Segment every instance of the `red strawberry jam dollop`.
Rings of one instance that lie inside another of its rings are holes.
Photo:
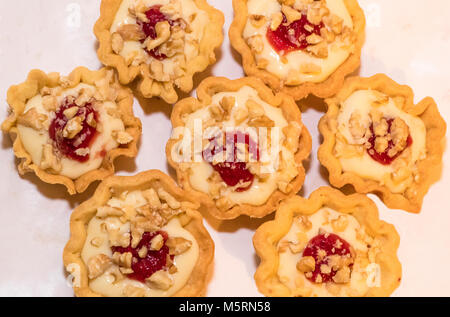
[[[329,233],[320,234],[310,240],[307,246],[303,252],[303,257],[309,256],[313,257],[315,261],[315,269],[312,273],[312,276],[307,278],[312,282],[317,282],[317,276],[321,274],[321,281],[324,283],[331,281],[337,272],[332,269],[330,273],[321,273],[321,265],[323,264],[328,265],[329,258],[327,257],[335,255],[342,256],[347,256],[351,257],[351,248],[349,243],[335,234]],[[324,257],[319,254],[322,253],[325,252]]]
[[[236,191],[241,192],[248,190],[251,186],[254,180],[254,176],[247,167],[247,163],[239,161],[238,148],[238,143],[245,144],[248,152],[252,157],[252,159],[258,161],[259,159],[259,154],[258,145],[251,139],[250,135],[239,131],[231,133],[227,133],[225,139],[225,146],[219,144],[217,138],[210,140],[210,147],[204,151],[203,155],[206,161],[210,162],[213,167],[220,175],[222,179],[228,186],[232,187],[237,186]],[[221,152],[225,152],[226,158],[225,162],[214,164],[213,161],[213,156]],[[242,187],[238,185],[242,183]]]
[[[77,149],[89,148],[97,134],[96,128],[88,124],[87,119],[90,114],[92,114],[95,121],[98,122],[98,114],[93,108],[92,103],[88,102],[84,106],[79,107],[73,102],[71,102],[66,98],[63,103],[57,111],[54,118],[49,127],[49,136],[54,142],[56,149],[63,155],[74,160],[81,162],[85,162],[89,160],[89,154],[82,156],[76,153]],[[64,111],[73,107],[77,107],[78,111],[75,116],[78,116],[82,118],[81,124],[83,129],[72,139],[66,138],[63,135],[63,131],[69,121],[69,119],[65,116]]]
[[[320,29],[325,26],[323,23],[315,25],[308,22],[306,15],[302,15],[301,19],[295,21],[289,24],[284,13],[283,16],[283,20],[279,27],[274,32],[269,26],[266,37],[271,45],[279,54],[284,55],[292,51],[303,50],[308,46],[307,37],[313,34],[320,35]]]
[[[156,272],[161,270],[167,267],[167,259],[169,255],[169,248],[166,244],[169,235],[163,231],[158,231],[152,233],[146,232],[142,235],[142,239],[136,248],[131,248],[131,241],[129,246],[125,248],[123,247],[112,247],[112,252],[125,253],[129,252],[132,253],[132,267],[133,273],[127,275],[128,278],[143,282]],[[151,242],[153,238],[161,234],[165,243],[159,251],[151,250]],[[148,251],[145,258],[140,258],[138,253],[140,249],[145,246]],[[172,255],[170,259],[174,259]]]
[[[384,165],[389,165],[398,157],[409,147],[412,145],[413,141],[410,135],[408,137],[406,142],[406,146],[403,150],[399,151],[393,156],[389,156],[389,152],[395,145],[393,139],[389,140],[387,149],[382,153],[376,152],[375,147],[376,136],[374,133],[374,128],[373,123],[370,128],[371,132],[371,136],[368,141],[371,146],[368,150],[368,154],[376,161]],[[388,128],[387,135],[391,134],[392,125],[395,119],[387,119]]]
[[[161,5],[152,6],[145,14],[149,22],[144,22],[140,20],[137,21],[138,25],[140,25],[147,38],[157,39],[156,24],[160,22],[168,21],[171,26],[175,25],[176,21],[171,20],[160,11]],[[145,49],[148,54],[154,58],[158,60],[163,60],[168,57],[164,54],[160,53],[158,48],[153,48],[155,49],[149,50]],[[144,42],[145,40],[141,41]]]

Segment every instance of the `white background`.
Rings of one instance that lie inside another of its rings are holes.
[[[69,216],[74,207],[92,195],[95,186],[91,186],[85,194],[69,197],[62,186],[46,185],[30,174],[22,178],[18,175],[9,137],[3,135],[1,140],[0,163],[0,296],[73,296],[72,289],[66,285],[61,253],[69,235]],[[400,83],[410,85],[416,92],[416,101],[429,95],[435,98],[446,121],[450,122],[450,63],[448,59],[450,52],[450,0],[359,0],[367,16],[367,38],[362,57],[361,76],[369,76],[379,72],[386,73]],[[29,70],[35,68],[67,74],[75,67],[84,66],[97,70],[101,65],[96,56],[96,40],[91,30],[99,14],[100,0],[1,0],[0,5],[0,121],[7,116],[6,92],[9,86],[23,82]],[[441,181],[432,186],[425,199],[422,214],[415,215],[386,208],[375,196],[370,196],[378,203],[381,218],[396,225],[401,237],[399,256],[403,266],[403,281],[394,296],[450,296],[450,274],[448,274],[450,237],[450,171],[446,163]],[[253,278],[258,261],[253,249],[251,240],[254,231],[264,220],[252,220],[243,217],[234,221],[220,222],[209,219],[207,225],[216,244],[215,273],[208,290],[208,296],[259,296]],[[174,174],[168,168],[164,153],[165,144],[171,130],[169,118],[171,106],[152,100],[135,104],[135,113],[143,121],[143,136],[137,160],[121,159],[116,163],[118,174],[127,175],[150,169],[157,169]],[[308,196],[315,188],[328,184],[321,173],[316,154],[319,142],[317,124],[324,106],[319,99],[310,98],[306,107],[302,101],[303,118],[313,137],[313,150],[303,193]],[[226,76],[233,79],[243,76],[238,55],[232,51],[227,36],[217,57],[219,62],[197,78],[196,83],[210,75]],[[225,33],[233,17],[231,0],[209,0],[226,15]],[[449,163],[449,151],[444,155],[444,162]]]

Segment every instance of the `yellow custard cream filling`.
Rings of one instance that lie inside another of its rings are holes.
[[[188,240],[192,242],[191,246],[185,253],[175,256],[173,261],[179,271],[171,275],[174,283],[168,290],[162,290],[149,288],[146,284],[126,278],[120,281],[116,281],[111,273],[114,268],[114,266],[107,270],[99,277],[90,281],[89,286],[94,292],[101,294],[105,296],[116,297],[124,296],[124,291],[127,287],[131,286],[139,288],[145,291],[145,296],[152,297],[165,297],[173,295],[186,284],[197,261],[199,253],[199,247],[195,239],[190,232],[183,228],[177,216],[160,230],[167,232],[169,236],[173,238],[180,237]],[[125,233],[130,232],[130,222],[122,223],[117,217],[113,217],[102,219],[95,217],[88,223],[86,241],[81,256],[84,262],[87,263],[91,257],[101,254],[106,254],[109,258],[113,255],[109,244],[108,235],[101,227],[105,222],[118,228],[120,233]],[[135,208],[141,207],[147,203],[140,190],[129,193],[123,201],[117,198],[111,199],[108,205],[118,207],[131,206]],[[98,247],[94,246],[89,242],[95,238],[104,242]]]
[[[270,23],[272,15],[281,11],[281,4],[276,0],[248,0],[247,4],[248,8],[248,15],[260,15],[265,16],[268,22],[264,26],[257,28],[248,20],[242,36],[247,40],[254,36],[261,36],[264,46],[261,53],[256,54],[256,60],[264,59],[268,61],[267,71],[276,75],[280,78],[287,81],[286,85],[297,85],[306,82],[318,83],[325,80],[341,65],[345,62],[350,55],[353,48],[345,45],[338,40],[328,45],[329,55],[325,58],[319,58],[312,55],[305,51],[300,50],[291,52],[284,56],[279,55],[268,41],[266,36]],[[343,25],[353,29],[353,21],[345,5],[344,0],[326,0],[327,6],[331,13],[343,19]],[[321,68],[321,72],[312,73],[302,72],[302,65],[313,64]]]
[[[396,170],[395,160],[391,165],[383,165],[371,158],[365,150],[361,156],[355,156],[348,158],[343,157],[339,159],[344,172],[352,172],[362,177],[378,181],[388,186],[391,191],[396,192],[402,192],[413,182],[413,178],[410,177],[399,183],[394,183],[390,177]],[[349,122],[353,113],[358,112],[361,116],[361,123],[368,129],[371,123],[370,118],[370,112],[374,109],[372,103],[379,100],[380,93],[369,90],[361,90],[355,92],[342,103],[340,112],[337,119],[338,129],[349,144],[354,144],[353,136],[350,131]],[[386,117],[391,118],[400,117],[408,126],[413,142],[411,146],[411,158],[408,163],[408,167],[411,171],[417,162],[426,156],[426,128],[422,120],[407,113],[400,109],[391,97],[388,102],[375,108]]]
[[[305,296],[318,296],[322,297],[331,296],[363,296],[367,291],[370,284],[368,280],[372,268],[374,264],[365,265],[361,265],[362,261],[355,261],[352,271],[350,283],[340,285],[332,283],[333,285],[311,283],[296,267],[297,263],[302,257],[303,251],[296,254],[292,253],[288,247],[287,249],[279,254],[278,276],[281,282],[285,285],[295,294],[295,289],[300,288],[309,290],[311,294],[297,294]],[[364,232],[356,218],[351,215],[341,213],[326,207],[321,209],[312,215],[307,217],[312,226],[308,230],[304,230],[298,219],[294,218],[292,226],[290,230],[280,241],[280,243],[287,241],[294,243],[294,244],[303,243],[305,247],[310,240],[319,234],[319,229],[323,229],[327,232],[334,233],[349,243],[356,253],[368,253],[367,245],[360,238],[361,232]],[[349,223],[342,232],[335,232],[331,222],[340,217],[344,217]],[[329,288],[334,286],[334,290],[331,293]]]
[[[193,0],[179,0],[181,8],[181,18],[187,22],[192,32],[186,33],[184,50],[186,62],[198,56],[198,50],[195,44],[200,42],[203,37],[205,29],[210,22],[208,14],[204,11],[198,8]],[[129,14],[129,9],[139,2],[144,3],[147,8],[157,5],[166,5],[170,3],[170,0],[123,0],[113,22],[110,31],[112,33],[116,32],[122,25],[132,24],[136,24],[136,19]],[[127,60],[130,60],[133,56],[150,63],[153,59],[142,47],[142,43],[135,41],[125,41],[123,49],[119,54]],[[171,74],[175,72],[176,63],[170,58],[162,60],[164,73]]]
[[[95,109],[99,116],[99,123],[102,128],[102,132],[97,132],[98,134],[90,147],[90,157],[88,161],[82,163],[65,157],[61,157],[62,170],[57,174],[75,179],[88,172],[96,169],[100,167],[105,157],[100,153],[109,151],[120,146],[112,137],[112,131],[125,131],[123,122],[119,119],[111,116],[107,113],[107,109],[113,109],[118,107],[114,102],[104,102],[101,107]],[[28,127],[18,124],[18,134],[25,149],[31,156],[33,163],[39,167],[42,159],[43,146],[52,141],[47,130],[38,131]],[[24,113],[34,108],[38,113],[46,115],[49,119],[48,125],[54,117],[54,113],[50,113],[43,107],[41,95],[37,95],[29,100],[26,105]],[[76,96],[80,89],[97,89],[93,86],[82,83],[73,88],[64,90],[57,98],[60,105],[66,97],[72,95]]]
[[[216,94],[212,97],[212,105],[217,105],[225,97],[231,96],[235,98],[235,105],[231,112],[230,119],[223,122],[223,128],[248,128],[247,123],[236,124],[234,113],[246,105],[247,100],[253,100],[263,107],[266,116],[274,122],[279,132],[278,136],[279,152],[270,154],[270,158],[263,163],[268,170],[275,171],[262,181],[256,177],[250,189],[243,192],[237,192],[228,187],[220,195],[225,196],[235,203],[242,204],[261,205],[265,203],[273,192],[277,190],[280,160],[282,158],[286,164],[285,166],[296,166],[294,154],[282,145],[285,138],[282,129],[289,124],[284,117],[281,109],[273,106],[265,102],[258,96],[258,92],[254,89],[245,85],[238,92],[224,92]],[[209,162],[201,161],[190,163],[190,176],[189,180],[191,185],[194,189],[208,194],[210,191],[211,184],[207,179],[215,172]],[[186,128],[190,130],[192,135],[194,135],[195,122],[200,120],[204,123],[211,119],[210,106],[197,110],[185,119]],[[245,130],[252,136],[252,130]],[[185,148],[190,146],[189,144],[181,145]],[[252,140],[259,140],[256,136]],[[263,157],[263,152],[260,157]],[[190,142],[190,140],[185,141]]]

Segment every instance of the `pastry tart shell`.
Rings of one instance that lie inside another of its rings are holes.
[[[255,76],[261,79],[275,91],[281,91],[290,95],[296,100],[301,100],[311,94],[321,98],[327,98],[333,96],[342,86],[346,76],[357,70],[360,65],[360,57],[365,38],[365,18],[364,13],[356,0],[344,0],[346,6],[352,18],[357,39],[354,45],[354,50],[344,63],[339,66],[326,80],[318,83],[303,83],[299,85],[291,86],[287,86],[278,76],[263,69],[258,68],[256,60],[249,46],[243,38],[243,34],[248,18],[247,0],[233,0],[233,6],[235,14],[234,20],[230,28],[229,33],[230,40],[233,47],[242,57],[242,62],[245,73],[249,76]]]
[[[137,146],[142,130],[142,126],[140,120],[133,115],[133,96],[131,92],[128,88],[120,87],[116,103],[127,133],[133,137],[133,141],[125,146],[114,149],[108,152],[104,158],[102,164],[98,169],[87,172],[76,179],[72,179],[63,175],[51,174],[42,169],[37,165],[33,163],[31,156],[26,150],[18,134],[17,123],[17,119],[24,111],[27,101],[38,94],[43,87],[56,87],[61,84],[59,73],[51,73],[47,74],[40,70],[32,70],[29,74],[27,80],[23,83],[12,87],[8,90],[7,99],[11,109],[10,116],[2,123],[2,130],[10,135],[13,142],[13,149],[16,157],[19,159],[18,170],[21,175],[31,172],[35,173],[38,178],[44,182],[50,184],[60,184],[66,187],[69,194],[73,195],[85,191],[91,183],[114,174],[114,161],[118,156],[136,157],[138,151]],[[78,67],[67,77],[69,82],[68,87],[74,87],[81,83],[89,84],[93,85],[96,81],[105,77],[108,70],[106,67],[98,71],[92,71],[84,67]]]
[[[318,151],[318,157],[322,165],[328,170],[330,183],[336,187],[341,188],[348,184],[352,185],[357,193],[376,193],[389,208],[403,210],[414,213],[420,213],[424,197],[433,183],[440,179],[442,168],[442,158],[445,146],[446,123],[439,112],[436,102],[429,96],[415,105],[414,100],[414,94],[411,88],[404,85],[400,85],[385,75],[379,74],[369,78],[352,77],[347,79],[344,86],[334,98],[325,100],[328,105],[328,113],[320,120],[319,128],[324,140]],[[421,119],[426,126],[426,146],[427,154],[425,159],[417,162],[418,172],[421,181],[413,184],[415,194],[401,193],[393,193],[385,186],[374,180],[365,179],[354,173],[344,172],[339,161],[333,154],[333,150],[336,143],[336,137],[330,125],[330,119],[337,117],[339,110],[339,102],[346,100],[355,90],[370,89],[379,91],[392,97],[399,96],[405,98],[405,105],[403,109],[406,113]]]
[[[377,208],[374,202],[364,195],[358,194],[347,196],[337,190],[327,187],[322,187],[312,193],[308,199],[297,196],[291,198],[283,203],[277,211],[274,220],[267,222],[258,228],[254,236],[253,241],[256,252],[260,258],[261,262],[255,274],[255,281],[260,292],[267,296],[274,297],[285,297],[294,295],[292,291],[281,282],[278,276],[279,256],[276,244],[287,234],[293,224],[294,217],[312,215],[323,207],[328,207],[342,213],[354,216],[360,224],[364,225],[367,233],[372,236],[382,237],[382,244],[376,258],[382,272],[381,287],[370,288],[366,296],[371,297],[382,297],[389,296],[400,284],[402,272],[401,265],[396,255],[400,241],[399,236],[393,225],[380,220]],[[305,294],[308,289],[296,289],[295,295]]]
[[[70,266],[77,265],[80,269],[79,287],[74,287],[75,294],[79,297],[101,297],[102,295],[91,290],[89,286],[89,281],[87,268],[81,257],[81,253],[87,237],[87,225],[92,218],[96,215],[98,207],[104,206],[111,197],[111,190],[118,190],[116,191],[147,189],[151,186],[161,187],[174,197],[181,200],[190,202],[197,206],[198,205],[187,193],[180,189],[174,181],[167,175],[157,170],[152,170],[133,176],[113,176],[106,179],[100,184],[92,198],[86,201],[74,210],[71,216],[70,223],[71,236],[64,250],[63,257],[64,265],[69,271]],[[193,270],[185,285],[172,296],[176,297],[191,297],[204,296],[213,271],[214,247],[214,243],[203,224],[203,219],[200,213],[193,209],[189,210],[179,216],[184,229],[188,230],[196,240],[199,246],[199,253],[197,261]]]
[[[293,99],[288,95],[281,93],[274,94],[260,79],[253,77],[247,77],[235,80],[230,80],[226,78],[215,77],[211,77],[204,80],[197,89],[197,99],[192,97],[181,100],[176,104],[172,113],[171,118],[173,129],[185,126],[182,119],[184,115],[189,114],[199,109],[210,105],[214,94],[226,91],[236,91],[245,86],[253,87],[258,93],[260,98],[267,103],[281,108],[285,117],[291,121],[295,121],[303,128],[300,136],[298,149],[294,157],[298,167],[298,175],[290,182],[292,189],[290,193],[286,194],[277,189],[271,195],[265,204],[258,206],[247,204],[241,204],[224,211],[219,209],[209,195],[195,190],[190,184],[188,171],[184,171],[171,157],[172,149],[179,140],[172,139],[168,141],[166,148],[166,154],[169,164],[176,170],[179,183],[191,196],[203,203],[203,209],[216,218],[224,220],[234,219],[242,215],[246,215],[255,218],[261,218],[273,212],[277,207],[281,201],[299,192],[303,185],[305,177],[305,169],[301,163],[309,157],[312,145],[311,136],[301,121],[301,114],[298,107]]]
[[[115,53],[112,48],[112,36],[110,29],[123,0],[102,0],[100,10],[100,16],[94,27],[94,32],[99,42],[99,46],[97,53],[100,60],[104,65],[112,67],[117,70],[120,82],[126,86],[138,78],[140,79],[137,87],[142,96],[146,98],[160,97],[166,102],[170,104],[177,102],[178,96],[175,86],[185,93],[190,92],[193,88],[193,76],[197,73],[204,71],[210,65],[216,63],[215,49],[219,47],[223,41],[223,34],[222,29],[224,22],[224,16],[222,12],[209,5],[206,0],[193,0],[198,8],[208,13],[211,23],[205,28],[205,32],[199,44],[199,55],[195,58],[188,61],[186,67],[187,72],[184,76],[177,79],[177,83],[173,82],[160,83],[150,77],[149,66],[145,63],[138,66],[128,66],[124,57]]]

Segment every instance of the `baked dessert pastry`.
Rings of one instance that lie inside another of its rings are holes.
[[[20,175],[33,171],[43,181],[50,184],[63,184],[71,195],[82,192],[93,182],[102,179],[114,173],[114,159],[119,156],[135,157],[137,153],[137,144],[142,130],[140,120],[133,115],[133,96],[130,90],[121,86],[118,82],[113,71],[105,68],[98,71],[92,71],[79,66],[67,78],[55,73],[46,74],[38,69],[30,72],[26,81],[9,89],[7,99],[10,106],[10,115],[2,125],[3,131],[10,134],[14,142],[13,148],[16,156],[20,161],[18,168]]]
[[[170,165],[176,169],[179,182],[188,193],[203,203],[207,212],[219,219],[233,219],[241,215],[247,215],[253,217],[262,217],[273,212],[281,201],[296,194],[302,187],[305,176],[305,172],[302,161],[308,158],[311,150],[311,138],[301,119],[301,114],[293,98],[283,93],[275,94],[257,78],[244,78],[236,80],[211,77],[204,80],[197,89],[197,98],[189,98],[182,100],[175,105],[171,118],[174,133],[167,145],[166,154]]]
[[[160,97],[168,103],[174,103],[179,99],[175,87],[186,93],[192,91],[194,74],[203,71],[216,60],[214,50],[221,45],[223,38],[222,29],[224,22],[223,13],[210,6],[206,0],[101,0],[101,15],[95,26],[94,31],[99,43],[98,55],[103,64],[117,68],[121,84],[128,84],[140,77],[138,89],[145,98]]]
[[[93,197],[76,208],[71,217],[71,237],[64,250],[64,264],[68,272],[72,274],[75,294],[80,297],[91,296],[135,297],[182,296],[190,297],[204,295],[210,276],[214,253],[214,243],[203,225],[202,217],[197,210],[199,206],[183,191],[175,183],[170,177],[159,171],[153,170],[130,177],[115,176],[108,178],[99,185]]]
[[[446,127],[446,123],[441,116],[433,99],[429,97],[414,105],[413,92],[410,87],[400,85],[384,75],[377,75],[370,78],[349,78],[335,98],[325,100],[329,107],[327,113],[320,121],[319,127],[324,139],[317,155],[321,163],[328,169],[330,182],[333,186],[340,187],[350,183],[358,193],[377,193],[387,206],[394,209],[401,209],[411,212],[420,212],[423,199],[432,183],[440,177]]]
[[[396,255],[399,244],[399,236],[393,226],[379,219],[376,205],[364,195],[358,194],[347,196],[337,190],[327,187],[322,187],[312,193],[309,199],[295,196],[284,202],[277,211],[275,219],[262,225],[256,232],[253,239],[255,250],[261,261],[255,275],[256,283],[260,292],[267,296],[336,296],[340,297],[381,296],[388,296],[399,286],[401,279],[401,265]]]
[[[242,56],[243,67],[247,75],[260,77],[276,91],[284,91],[299,100],[311,94],[324,98],[333,96],[342,85],[345,76],[356,70],[360,64],[360,57],[365,35],[365,17],[356,0],[233,0],[235,15],[229,34],[232,45]]]

